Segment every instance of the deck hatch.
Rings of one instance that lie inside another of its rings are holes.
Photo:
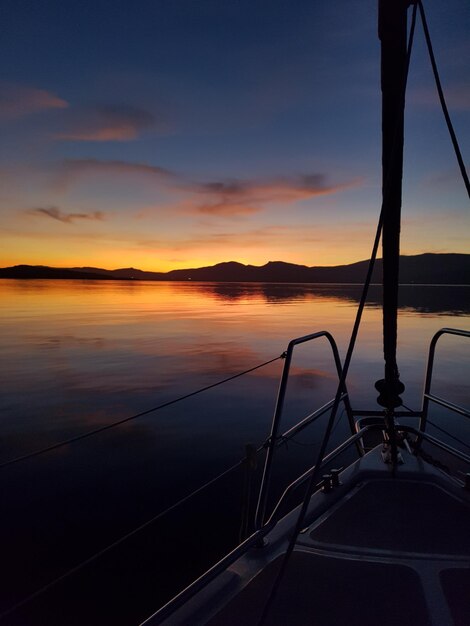
[[[440,573],[441,584],[447,601],[451,611],[452,616],[456,626],[468,626],[470,613],[470,567],[468,568],[450,568],[445,570]]]
[[[470,507],[436,486],[426,482],[395,479],[375,480],[366,483],[311,532],[310,537],[317,542],[363,548],[390,550],[398,552],[457,555],[470,555]]]
[[[289,624],[311,624],[317,626],[337,626],[342,623],[351,626],[395,626],[399,624],[412,624],[416,626],[431,626],[425,605],[424,598],[418,575],[410,568],[402,565],[346,560],[321,556],[312,553],[295,551],[292,556],[284,579],[265,626],[285,626]],[[239,595],[226,605],[224,609],[208,622],[208,626],[253,626],[257,624],[282,558],[278,557],[256,577],[249,584]]]

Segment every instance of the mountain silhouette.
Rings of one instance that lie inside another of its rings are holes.
[[[262,266],[246,265],[233,261],[205,267],[173,270],[166,273],[145,271],[134,268],[124,268],[113,270],[91,267],[55,268],[43,266],[19,265],[0,269],[0,278],[33,279],[92,279],[180,281],[225,282],[302,283],[317,283],[362,284],[366,275],[369,261],[361,261],[352,264],[328,267],[299,265],[278,261],[271,261]],[[437,254],[427,253],[419,255],[400,257],[400,284],[470,284],[470,254]],[[380,283],[382,272],[382,259],[377,259],[371,282]]]

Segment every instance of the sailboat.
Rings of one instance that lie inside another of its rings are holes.
[[[379,31],[382,66],[383,202],[369,269],[345,361],[341,363],[335,340],[329,332],[321,331],[292,340],[287,347],[275,412],[268,441],[253,533],[234,550],[143,623],[147,626],[168,625],[253,626],[257,625],[376,626],[462,626],[470,624],[470,456],[426,432],[430,405],[436,405],[469,419],[470,411],[433,392],[433,368],[437,343],[452,335],[468,340],[470,331],[442,328],[431,340],[425,378],[422,408],[418,411],[407,410],[400,397],[404,390],[397,364],[397,306],[399,275],[399,243],[402,182],[405,87],[417,10],[428,35],[422,4],[405,0],[379,0]],[[376,383],[379,409],[355,410],[347,389],[347,374],[381,236],[383,251],[383,311],[385,376]],[[291,361],[296,346],[308,342],[325,340],[330,344],[339,379],[335,398],[309,415],[283,434],[280,427]],[[325,414],[330,414],[319,451],[310,468],[292,482],[273,505],[271,496],[273,472],[278,445]],[[341,405],[350,423],[350,435],[342,444],[327,454],[328,444]],[[355,455],[349,466],[339,466],[341,455],[346,452]],[[468,181],[458,149],[457,156],[468,191]],[[408,39],[408,10],[414,4]]]

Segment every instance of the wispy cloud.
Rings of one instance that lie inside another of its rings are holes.
[[[327,184],[325,174],[314,173],[290,177],[277,177],[265,180],[235,180],[211,182],[193,186],[192,191],[205,197],[203,202],[194,201],[191,206],[191,210],[204,214],[227,216],[244,215],[261,211],[265,205],[282,203],[288,204],[318,196],[332,194],[358,183],[336,184]]]
[[[423,180],[423,184],[426,186],[431,186],[436,188],[440,188],[444,185],[462,184],[462,177],[460,172],[457,166],[444,170],[437,172],[433,172],[428,174]]]
[[[259,212],[262,207],[248,206],[247,204],[234,202],[227,202],[225,199],[218,202],[211,202],[200,204],[190,204],[190,210],[194,209],[198,212],[209,215],[228,216],[234,216],[247,215]]]
[[[91,180],[102,179],[135,181],[137,176],[147,184],[152,185],[165,194],[165,201],[141,211],[138,217],[148,216],[156,211],[160,212],[197,215],[210,217],[233,218],[248,216],[278,205],[288,205],[320,196],[331,195],[359,185],[358,179],[339,183],[329,183],[325,174],[321,173],[300,174],[295,176],[277,176],[264,179],[223,179],[204,182],[195,180],[188,175],[173,171],[161,166],[144,163],[87,158],[85,159],[66,159],[56,165],[51,181],[52,187],[62,192],[72,185]]]
[[[148,180],[158,183],[173,180],[178,176],[172,172],[164,168],[144,163],[135,163],[117,160],[102,160],[91,158],[84,159],[66,159],[59,163],[55,170],[53,177],[53,185],[56,189],[65,190],[68,186],[87,178],[99,176],[104,177],[110,177],[143,176]]]
[[[461,111],[470,111],[470,84],[455,84],[447,86],[445,90],[445,95],[446,101],[450,109]],[[429,88],[417,88],[410,91],[409,101],[415,105],[429,107],[441,107],[436,88]]]
[[[238,232],[225,232],[221,231],[213,233],[204,234],[203,236],[193,236],[190,240],[191,243],[203,246],[209,244],[219,244],[223,246],[229,244],[237,244],[241,246],[249,246],[264,245],[267,241],[274,242],[283,241],[286,235],[297,230],[284,226],[267,226],[263,228],[246,229],[240,233]]]
[[[68,107],[68,103],[64,100],[56,95],[46,90],[26,85],[3,82],[0,82],[0,119],[8,120],[18,118],[42,111],[52,109],[62,109]]]
[[[78,220],[85,220],[100,221],[104,219],[104,213],[100,211],[96,211],[88,213],[66,213],[56,207],[40,207],[31,209],[26,212],[28,215],[51,218],[64,223],[72,223]]]
[[[155,116],[148,111],[131,106],[119,105],[105,105],[73,111],[65,122],[65,129],[55,135],[55,139],[64,140],[98,142],[109,141],[125,141],[135,139],[143,132],[156,124]]]
[[[211,233],[194,233],[187,237],[181,237],[176,239],[166,238],[159,239],[153,238],[142,238],[136,241],[136,245],[147,249],[160,248],[166,251],[178,252],[190,250],[204,250],[218,248],[223,249],[234,248],[258,248],[268,246],[281,246],[292,240],[302,243],[319,243],[325,240],[325,231],[317,228],[313,236],[309,229],[277,225],[279,226],[269,226],[239,231],[219,231]]]
[[[173,178],[178,175],[165,168],[138,162],[137,163],[117,160],[102,160],[91,158],[86,159],[67,159],[61,162],[59,166],[59,171],[66,174],[75,175],[83,175],[96,173],[127,174],[143,174],[161,178]]]

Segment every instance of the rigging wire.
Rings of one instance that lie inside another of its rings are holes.
[[[301,442],[295,439],[293,435],[289,437],[281,437],[280,444],[286,444],[286,447],[289,442],[295,443],[293,444],[303,447],[313,447],[317,445],[321,442],[322,439],[311,442]],[[340,423],[345,414],[345,408],[343,407],[339,417],[331,431],[331,435],[333,435]]]
[[[327,446],[342,394],[359,329],[376,258],[382,230],[383,220],[383,211],[381,211],[367,273],[350,340],[334,403],[326,431],[317,458],[322,460]],[[294,548],[297,537],[302,528],[305,515],[312,490],[317,480],[320,464],[316,463],[315,468],[310,477],[297,521],[284,557],[259,621],[257,626],[263,626],[278,590]]]
[[[441,432],[470,450],[470,445],[448,431],[443,428],[439,426],[428,418],[426,422]],[[415,412],[413,410],[408,407],[404,404],[403,405],[404,408],[411,412]]]
[[[225,476],[245,463],[245,459],[241,459],[236,463],[208,481],[204,484],[169,507],[124,535],[118,539],[62,574],[13,605],[0,614],[0,620],[1,620],[51,589],[61,582],[78,572],[135,535],[194,497]]]
[[[342,371],[330,417],[313,472],[310,476],[298,517],[288,545],[259,621],[257,626],[264,626],[272,605],[276,596],[294,548],[299,533],[303,526],[305,516],[311,495],[316,484],[321,465],[331,433],[343,391],[357,337],[377,255],[382,229],[384,217],[384,200],[382,204],[366,278],[364,284]],[[413,9],[403,81],[403,102],[405,99],[406,87],[409,70],[416,20],[417,7],[415,3]],[[390,168],[384,187],[384,199],[390,192]],[[392,156],[396,149],[396,138],[397,132],[395,132],[395,140],[392,147]]]
[[[469,445],[465,442],[459,438],[453,435],[432,421],[428,419],[427,423],[431,425],[438,430],[452,439],[459,443],[465,447],[470,450],[470,445]]]
[[[24,606],[51,589],[61,582],[80,571],[87,566],[91,564],[105,554],[140,532],[182,505],[236,469],[247,464],[247,458],[246,456],[224,471],[172,505],[102,549],[53,580],[21,600],[0,614],[0,620]],[[255,458],[258,454],[266,449],[267,440],[256,448],[253,448],[252,453]],[[284,353],[278,357],[245,372],[252,371],[261,367],[278,359],[284,358]],[[294,436],[292,435],[279,441],[279,445],[286,443]],[[213,385],[222,384],[223,380]],[[344,412],[344,410],[337,424],[338,425]],[[244,373],[240,373],[235,376],[240,376]],[[246,522],[248,525],[248,515]]]
[[[443,91],[437,66],[435,58],[422,0],[418,0],[419,9],[429,55],[441,106],[457,159],[463,180],[466,187],[467,193],[470,198],[470,183],[462,156],[457,138],[450,118]]]
[[[170,406],[223,384],[266,366],[280,359],[285,358],[285,352],[279,356],[243,371],[211,384],[179,397],[156,406],[133,415],[81,434],[20,456],[0,463],[0,469],[5,467],[46,453],[97,434],[119,426],[123,424],[157,411]]]
[[[0,614],[0,620],[28,604],[36,598],[42,595],[63,581],[67,579],[109,552],[182,505],[233,471],[247,464],[247,455],[245,457],[202,485],[198,488],[175,503],[140,525],[78,564],[13,605]],[[267,448],[267,440],[256,448],[252,448],[251,452],[252,456],[251,461],[255,463],[256,456]],[[278,357],[256,367],[234,376],[236,377],[279,359],[284,358],[285,352]],[[292,439],[294,435],[284,437],[279,441],[279,445],[283,445]],[[344,408],[333,430],[334,431],[339,424],[344,414]],[[249,516],[249,509],[243,526],[248,528]],[[223,380],[213,385],[222,384]],[[225,380],[230,380],[234,377],[230,378]]]

